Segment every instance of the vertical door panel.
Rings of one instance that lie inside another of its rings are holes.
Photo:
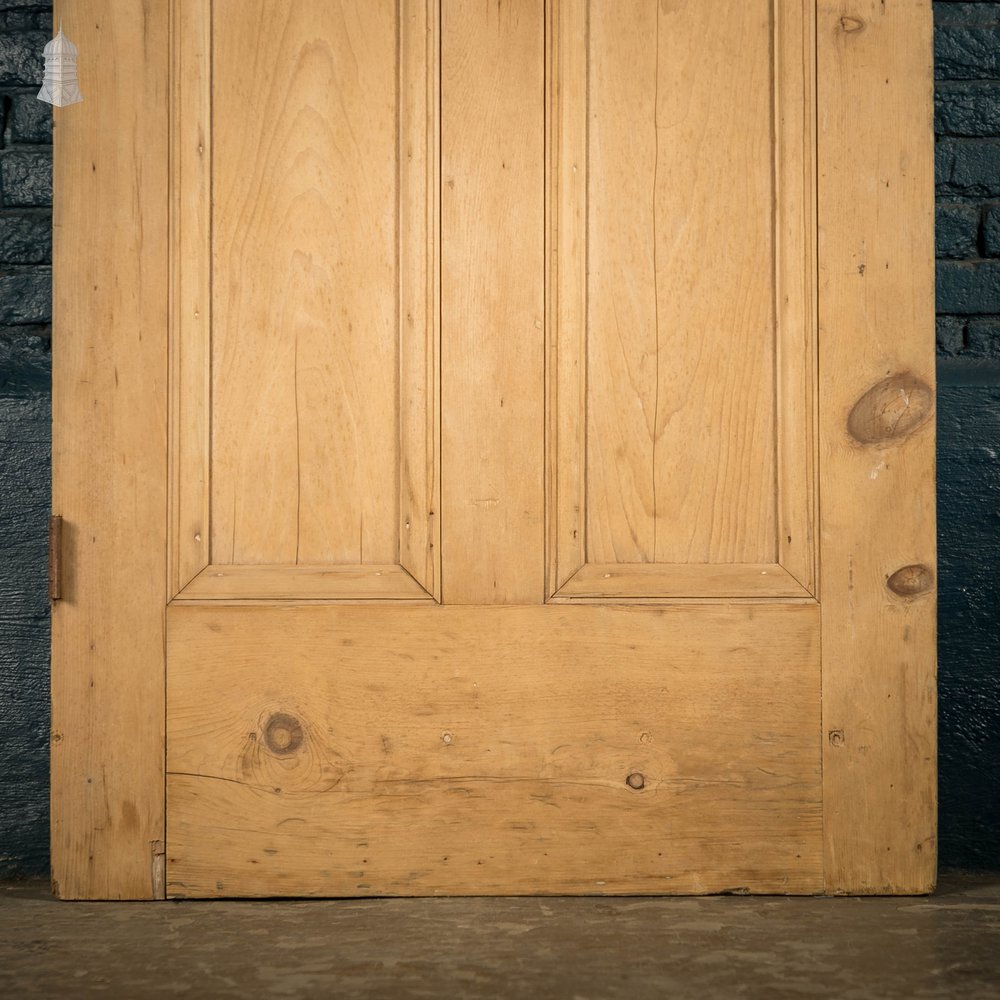
[[[812,21],[805,3],[761,0],[707,4],[553,3],[551,17],[553,90],[550,184],[553,257],[550,361],[550,591],[560,598],[804,596],[812,589],[813,372],[814,306],[808,274],[814,234],[812,171]]]
[[[217,564],[356,564],[397,562],[398,443],[397,95],[396,16],[394,5],[311,2],[275,5],[264,0],[213,0],[212,553]]]
[[[176,6],[177,96],[173,126],[179,197],[175,191],[174,468],[174,585],[188,599],[210,596],[426,597],[439,591],[435,546],[437,354],[436,341],[436,18],[433,3],[205,2]]]

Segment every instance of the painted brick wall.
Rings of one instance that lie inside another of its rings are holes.
[[[1000,2],[941,0],[934,5],[936,98],[938,415],[940,783],[940,854],[943,863],[1000,869],[1000,585],[996,580],[1000,560],[1000,202]]]
[[[935,5],[936,76],[939,411],[941,864],[1000,869],[1000,588],[996,579],[1000,558],[1000,76],[1000,3],[989,0],[939,0]],[[35,98],[41,71],[40,51],[50,31],[50,6],[27,0],[0,0],[0,875],[43,873],[47,867],[48,614],[45,593],[46,522],[49,506],[49,415],[51,115]]]
[[[48,870],[48,669],[49,621],[46,594],[46,538],[49,507],[50,422],[51,174],[51,115],[48,107],[35,99],[42,71],[41,50],[51,31],[51,4],[21,0],[0,0],[0,875],[41,873]]]

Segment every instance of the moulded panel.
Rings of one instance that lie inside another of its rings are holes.
[[[180,591],[207,566],[268,566],[273,577],[294,566],[401,566],[430,594],[436,593],[437,398],[437,3],[433,0],[370,4],[205,0],[175,5],[173,261],[172,442],[173,495],[172,594]],[[288,589],[298,575],[264,590]]]
[[[814,16],[808,0],[729,0],[713,4],[660,4],[637,0],[553,3],[550,18],[551,133],[548,201],[552,268],[549,321],[549,594],[558,593],[584,564],[619,567],[650,582],[649,596],[727,595],[716,566],[731,566],[732,596],[761,588],[737,579],[736,566],[781,565],[805,591],[814,592],[814,344],[815,336],[814,85]]]

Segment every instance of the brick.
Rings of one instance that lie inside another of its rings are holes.
[[[1000,19],[1000,0],[933,0],[933,9],[934,21],[936,25],[954,23],[960,24],[985,22],[989,23]]]
[[[51,13],[45,11],[26,9],[22,10],[13,10],[0,13],[6,31],[21,31],[39,29],[46,31],[50,28],[52,21]]]
[[[2,154],[0,161],[0,186],[4,207],[34,207],[51,205],[52,195],[52,162],[51,153],[47,151],[35,151],[11,150]]]
[[[935,131],[940,135],[975,137],[1000,136],[1000,81],[946,81],[938,83],[935,94]]]
[[[987,198],[1000,197],[1000,139],[946,139],[938,142],[935,151],[936,188],[939,197],[970,197]]]
[[[11,128],[11,140],[19,143],[52,144],[52,106],[38,100],[34,91],[14,95],[12,99]]]
[[[1000,75],[1000,27],[977,28],[973,29],[944,27],[935,31],[935,73],[938,79],[982,79]]]
[[[978,257],[978,240],[981,210],[977,204],[940,202],[936,206],[935,227],[936,255],[941,258],[964,259]]]
[[[965,346],[965,335],[966,321],[964,317],[942,315],[938,315],[936,322],[936,335],[937,355],[944,357],[953,357],[962,353]]]
[[[934,4],[934,23],[935,76],[939,79],[981,79],[1000,75],[1000,2],[940,2]]]
[[[989,257],[1000,257],[1000,205],[991,205],[986,207],[983,229],[983,244],[984,254]]]
[[[49,38],[49,33],[38,31],[26,31],[22,32],[8,32],[0,35],[0,86],[40,86],[43,72],[43,49]]]
[[[0,264],[27,264],[50,263],[52,241],[51,218],[46,212],[18,215],[0,215]]]
[[[964,360],[991,361],[1000,361],[1000,315],[959,316],[939,315],[937,319],[937,351],[939,358],[960,358]]]
[[[980,261],[938,261],[936,286],[937,308],[940,313],[958,315],[971,315],[987,313],[1000,313],[1000,260],[984,260]]]
[[[963,355],[979,358],[1000,359],[1000,316],[978,316],[970,319],[967,325],[966,346]]]
[[[0,272],[0,325],[10,326],[24,324],[48,324],[51,320],[51,267],[35,267],[28,269],[11,269]]]
[[[51,367],[50,332],[48,327],[9,327],[0,329],[0,396],[27,391],[46,391],[51,385]]]

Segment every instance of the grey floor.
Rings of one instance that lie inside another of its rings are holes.
[[[0,997],[287,997],[491,998],[526,997],[596,1000],[600,998],[830,997],[847,998],[1000,998],[1000,877],[953,873],[942,876],[938,893],[928,898],[796,899],[775,897],[410,899],[353,901],[238,901],[142,903],[71,903],[54,901],[43,883],[0,884]]]

